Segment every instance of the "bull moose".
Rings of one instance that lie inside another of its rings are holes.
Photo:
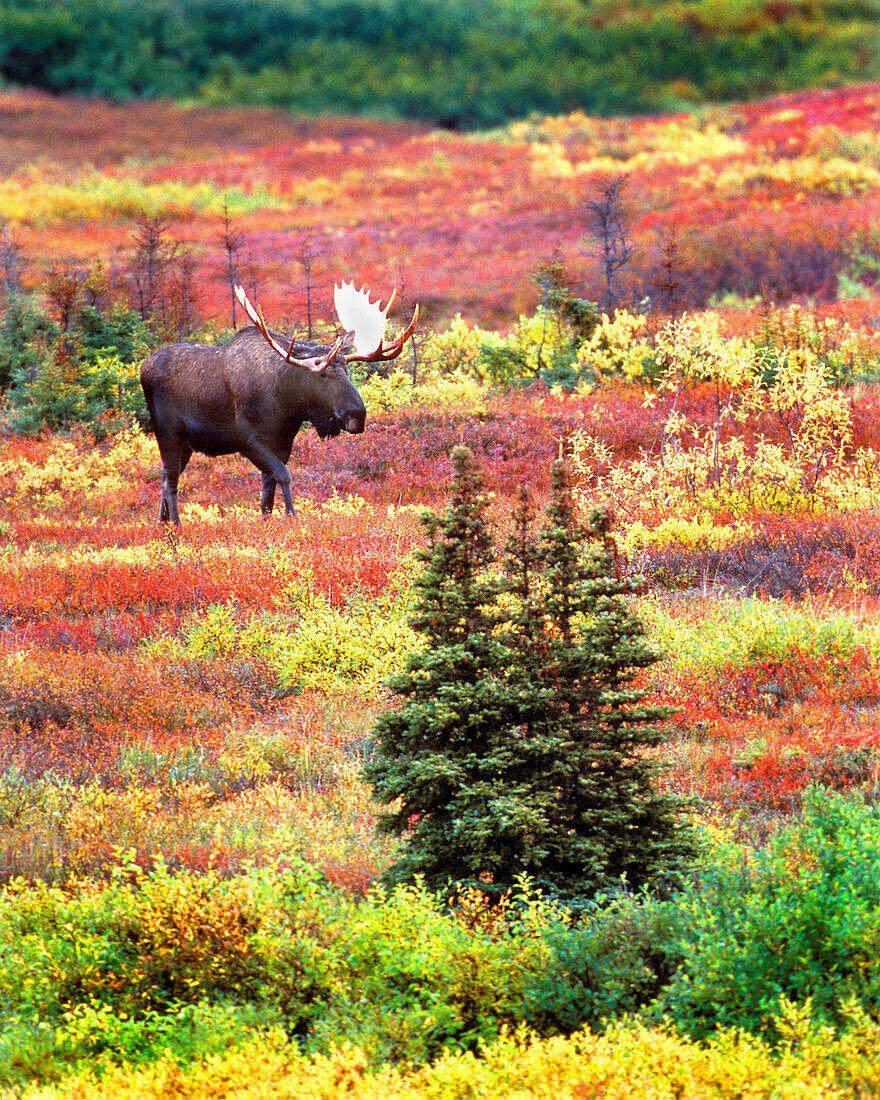
[[[334,303],[344,334],[330,347],[303,342],[296,333],[285,348],[267,326],[261,310],[253,306],[242,287],[235,286],[235,293],[254,325],[238,331],[229,343],[220,347],[182,343],[163,347],[148,357],[141,368],[141,382],[163,465],[160,520],[179,525],[178,481],[194,450],[212,456],[239,452],[260,470],[262,477],[261,511],[266,515],[273,511],[276,486],[281,487],[288,516],[294,512],[288,466],[294,438],[304,422],[309,420],[323,439],[343,431],[356,435],[364,430],[367,409],[349,377],[348,364],[353,361],[378,362],[397,358],[414,330],[420,308],[416,306],[410,323],[398,338],[386,342],[385,330],[394,292],[383,310],[379,300],[370,301],[369,290],[344,281],[334,286]]]

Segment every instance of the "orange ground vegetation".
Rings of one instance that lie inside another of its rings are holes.
[[[876,134],[880,117],[880,91],[876,85],[786,95],[762,103],[720,108],[695,116],[598,120],[579,115],[514,124],[502,133],[478,138],[433,131],[415,124],[354,119],[300,119],[267,110],[206,111],[156,103],[119,107],[6,90],[0,96],[0,214],[14,229],[30,263],[29,278],[38,284],[47,268],[77,259],[113,261],[130,246],[138,215],[159,215],[190,250],[196,266],[200,314],[228,326],[231,309],[220,239],[224,198],[242,243],[238,259],[242,279],[253,277],[270,317],[303,315],[302,247],[313,255],[312,279],[319,313],[330,311],[325,294],[334,278],[349,274],[379,289],[402,283],[406,297],[421,301],[426,321],[441,320],[461,310],[472,321],[503,324],[534,305],[536,266],[556,251],[592,297],[601,296],[601,274],[587,206],[601,180],[625,174],[627,211],[634,254],[621,277],[624,288],[639,298],[672,283],[679,304],[701,301],[723,286],[748,294],[763,290],[776,299],[801,294],[834,299],[837,279],[853,240],[870,233],[879,213]]]
[[[279,761],[339,752],[364,740],[382,694],[363,699],[341,729],[323,715],[327,697],[279,693],[276,673],[260,652],[223,641],[187,655],[143,647],[156,637],[180,638],[204,622],[206,608],[227,607],[242,626],[272,614],[283,629],[305,629],[314,600],[345,618],[360,600],[382,599],[393,587],[409,552],[422,544],[418,496],[439,508],[448,480],[447,439],[461,435],[475,448],[494,495],[491,512],[500,533],[509,523],[515,485],[526,478],[541,499],[547,487],[541,475],[558,447],[559,427],[604,424],[609,445],[621,459],[648,442],[657,429],[637,393],[622,390],[569,400],[547,396],[549,414],[530,420],[521,394],[510,400],[523,419],[518,451],[497,446],[505,414],[499,398],[494,417],[470,424],[436,415],[418,431],[404,430],[410,413],[377,417],[385,467],[340,449],[348,443],[306,444],[297,458],[299,518],[259,516],[255,472],[244,460],[195,458],[186,476],[181,533],[169,532],[156,523],[157,468],[135,469],[97,514],[87,496],[60,506],[15,499],[10,481],[0,517],[0,651],[4,664],[0,693],[0,763],[35,777],[50,771],[84,780],[96,774],[109,784],[126,781],[119,753],[148,750],[169,760],[196,755],[210,771],[238,738],[277,738]],[[812,779],[844,786],[874,782],[879,731],[880,674],[867,649],[830,661],[806,644],[779,657],[701,669],[681,665],[673,653],[649,675],[654,699],[677,709],[668,783],[710,806],[773,812],[791,808]],[[753,535],[716,553],[681,543],[620,564],[627,570],[648,567],[647,592],[668,600],[670,614],[697,622],[711,611],[721,585],[735,593],[765,542],[775,548],[773,566],[761,582],[799,585],[819,619],[851,609],[854,624],[880,592],[880,532],[874,516],[854,514],[829,524],[820,517],[750,516]],[[48,436],[39,441],[7,440],[3,456],[47,461],[56,442]],[[346,499],[331,495],[343,464]],[[273,763],[262,778],[287,774]],[[432,491],[413,489],[412,473]]]
[[[859,239],[867,243],[878,216],[880,87],[866,86],[675,118],[598,121],[579,116],[519,123],[488,139],[453,136],[414,125],[360,120],[300,120],[268,111],[199,112],[160,104],[119,107],[0,92],[0,211],[30,264],[26,278],[40,287],[49,268],[78,260],[115,264],[143,213],[161,216],[195,258],[200,313],[220,327],[230,322],[220,237],[225,198],[241,238],[242,279],[256,281],[267,316],[302,316],[304,246],[310,250],[319,311],[332,279],[350,274],[380,289],[402,283],[406,298],[421,300],[429,324],[461,311],[472,322],[503,324],[535,304],[534,269],[556,250],[593,298],[601,291],[586,202],[598,181],[624,172],[635,253],[626,273],[630,289],[680,281],[679,305],[730,284],[744,295],[815,295],[824,310],[870,331],[880,327],[877,299],[834,301],[838,278]],[[449,449],[460,441],[475,450],[494,494],[492,515],[503,528],[516,487],[530,483],[540,499],[561,441],[584,427],[618,463],[658,449],[664,410],[644,407],[641,392],[617,386],[575,399],[534,389],[491,400],[479,417],[417,409],[370,416],[365,435],[320,443],[310,431],[300,436],[291,462],[299,519],[259,517],[257,472],[244,460],[195,457],[183,478],[184,529],[170,534],[157,526],[159,456],[141,452],[98,493],[85,476],[72,489],[44,474],[61,452],[54,438],[0,440],[0,772],[36,782],[47,773],[124,789],[135,780],[174,802],[181,774],[209,784],[212,811],[271,782],[309,790],[295,812],[307,817],[319,792],[343,790],[334,812],[353,821],[358,858],[326,854],[319,860],[338,880],[364,885],[378,858],[366,840],[373,811],[352,778],[375,711],[388,703],[378,691],[337,705],[327,693],[286,694],[259,647],[180,652],[143,645],[199,628],[208,608],[228,608],[241,624],[276,614],[294,631],[320,604],[371,636],[376,624],[353,617],[359,600],[383,599],[410,551],[421,543],[419,506],[442,508],[450,478]],[[843,666],[792,648],[782,659],[693,671],[668,660],[653,672],[656,699],[679,708],[668,782],[712,807],[775,812],[791,808],[811,778],[839,785],[876,785],[880,684],[870,652],[854,649]],[[752,535],[715,555],[686,544],[645,554],[646,589],[685,588],[679,615],[703,614],[715,599],[706,578],[736,593],[757,554],[769,555],[779,591],[845,609],[880,596],[880,533],[874,514],[852,513],[818,531],[816,517],[751,516]],[[877,392],[860,390],[853,409],[854,446],[877,448]],[[705,428],[714,418],[711,389],[695,386],[677,396],[682,414]],[[219,857],[213,843],[186,832],[173,857],[200,867]],[[763,323],[759,310],[730,312],[739,332],[754,332]],[[76,466],[95,444],[82,433],[62,461]],[[120,803],[113,834],[124,846],[130,809]],[[31,866],[15,857],[0,875]]]

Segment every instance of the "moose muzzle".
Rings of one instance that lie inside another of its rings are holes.
[[[352,434],[359,434],[364,431],[366,416],[366,409],[358,412],[351,413],[343,420],[343,427],[346,432]]]

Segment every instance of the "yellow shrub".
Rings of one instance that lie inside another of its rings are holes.
[[[800,329],[792,323],[790,344],[780,348],[774,360],[775,378],[767,383],[758,350],[740,339],[724,336],[718,316],[713,313],[683,317],[671,323],[656,336],[656,356],[664,372],[656,391],[646,395],[646,405],[669,396],[661,446],[655,454],[644,452],[627,466],[612,464],[601,486],[581,488],[578,496],[584,508],[604,496],[613,500],[618,513],[629,518],[657,509],[720,510],[742,514],[755,509],[786,511],[844,510],[873,507],[880,498],[880,458],[872,451],[853,452],[851,397],[831,384],[826,366],[812,342],[799,336]],[[681,413],[676,396],[688,386],[699,383],[714,387],[715,420],[706,428]],[[582,434],[574,440],[574,465],[586,476],[602,458],[593,439]],[[775,432],[775,439],[760,434],[748,446],[740,426],[768,423]]]
[[[32,462],[21,457],[0,463],[0,477],[9,478],[11,500],[27,500],[41,509],[52,511],[69,507],[71,498],[95,499],[122,489],[123,480],[118,471],[105,465],[99,452],[84,450],[72,439],[58,437],[44,462]]]
[[[445,331],[433,334],[421,347],[420,351],[423,369],[432,372],[473,375],[479,379],[479,360],[483,342],[490,337],[489,333],[476,326],[472,326],[458,314]]]
[[[789,188],[806,193],[817,193],[829,198],[840,199],[858,196],[880,187],[880,172],[870,164],[837,157],[826,159],[815,157],[799,157],[791,159],[782,158],[761,164],[737,163],[719,173],[716,166],[704,166],[699,173],[696,182],[699,189],[713,189],[723,197],[734,197],[757,187],[770,188]]]
[[[567,352],[573,342],[573,333],[571,327],[554,312],[546,309],[538,309],[534,314],[521,316],[507,337],[497,342],[497,346],[506,346],[514,350],[526,365],[528,371],[536,378],[542,367],[550,366],[557,355]],[[508,379],[497,379],[502,382]]]
[[[68,510],[75,501],[92,504],[114,496],[130,484],[132,469],[153,465],[155,461],[155,444],[133,424],[110,436],[104,447],[97,448],[88,433],[55,437],[40,459],[32,460],[20,455],[0,460],[0,479],[5,479],[4,491],[10,501],[28,501],[41,510],[49,511]]]
[[[210,816],[206,811],[214,795],[206,783],[180,782],[165,788],[135,786],[125,790],[105,790],[96,782],[82,788],[61,823],[55,856],[62,857],[67,869],[90,875],[118,860],[119,852],[135,850],[151,854],[174,849],[178,840],[189,842],[195,839],[203,843],[210,838]]]
[[[646,364],[653,361],[653,353],[645,338],[645,316],[632,314],[625,310],[617,310],[612,319],[603,314],[601,321],[590,338],[582,344],[577,353],[577,361],[581,368],[590,370],[599,378],[621,376],[631,383],[643,377]]]
[[[416,406],[434,409],[460,409],[470,411],[481,411],[485,406],[486,392],[479,382],[463,368],[446,373],[433,369],[421,373],[414,386],[411,374],[404,369],[398,368],[385,377],[376,374],[358,387],[366,406],[370,408],[387,411]]]
[[[84,1075],[72,1079],[49,1095],[84,1100],[148,1100],[161,1097],[200,1100],[234,1096],[242,1100],[333,1100],[342,1095],[358,1100],[446,1100],[461,1098],[559,1100],[601,1096],[604,1100],[698,1100],[748,1097],[752,1100],[831,1100],[861,1093],[873,1095],[878,1082],[878,1072],[865,1052],[877,1047],[877,1027],[863,1020],[857,1033],[840,1039],[813,1031],[803,1034],[804,1054],[786,1047],[776,1057],[763,1042],[728,1032],[701,1047],[667,1033],[631,1025],[617,1027],[600,1037],[583,1031],[569,1038],[534,1039],[525,1034],[505,1035],[476,1055],[469,1052],[443,1054],[433,1065],[419,1069],[371,1068],[362,1052],[353,1048],[333,1049],[326,1055],[307,1058],[273,1035],[240,1050],[206,1060],[189,1074],[168,1059],[149,1069],[115,1071],[98,1082]]]
[[[638,134],[638,147],[632,146],[624,153],[618,148],[620,141],[615,142],[615,156],[608,155],[601,150],[601,136],[595,120],[587,120],[580,111],[569,115],[540,121],[513,124],[508,131],[520,140],[530,140],[531,170],[536,179],[584,177],[656,171],[666,165],[698,165],[703,169],[698,178],[704,184],[703,172],[717,174],[717,161],[728,161],[748,151],[748,144],[740,137],[726,134],[713,124],[700,130],[675,122],[644,126]],[[572,139],[582,142],[589,132],[590,146],[599,148],[578,160],[576,151],[565,143]]]
[[[403,613],[382,606],[382,600],[352,608],[343,615],[317,599],[303,616],[285,654],[278,654],[277,664],[283,681],[300,689],[325,692],[342,691],[353,686],[360,691],[370,692],[382,688],[391,675],[399,671],[408,652],[418,648],[419,640],[410,628]]]
[[[290,201],[273,192],[259,189],[249,192],[233,189],[220,192],[210,182],[190,183],[171,180],[155,183],[93,171],[73,181],[42,177],[37,169],[32,169],[28,179],[11,179],[0,183],[0,218],[13,222],[47,225],[70,220],[104,220],[115,217],[138,217],[185,218],[195,213],[221,215],[225,205],[230,215],[239,215],[263,208],[290,209]]]
[[[663,519],[658,525],[650,527],[637,520],[631,523],[622,534],[621,549],[631,554],[649,547],[661,548],[676,542],[686,547],[720,550],[734,542],[747,538],[752,532],[751,525],[746,522],[716,525],[709,514],[701,514],[692,519],[681,517]]]

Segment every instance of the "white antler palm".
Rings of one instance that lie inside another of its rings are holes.
[[[347,333],[354,333],[352,348],[346,355],[346,360],[379,361],[393,359],[400,355],[405,342],[413,332],[418,317],[419,307],[415,307],[412,319],[404,332],[395,341],[385,342],[385,335],[388,313],[396,297],[396,290],[392,292],[386,307],[381,308],[380,299],[371,302],[368,288],[356,289],[353,282],[343,282],[334,286],[334,304],[341,324]]]

